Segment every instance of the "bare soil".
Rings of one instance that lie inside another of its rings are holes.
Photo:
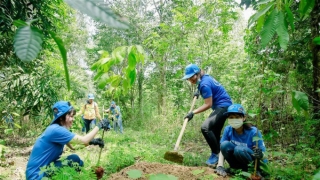
[[[176,177],[180,180],[207,180],[211,179],[218,180],[226,180],[230,178],[228,177],[224,178],[219,176],[214,173],[214,169],[207,167],[190,167],[178,165],[155,163],[140,162],[133,165],[123,169],[120,172],[110,175],[109,180],[132,180],[132,178],[129,178],[127,172],[131,170],[140,170],[142,173],[142,177],[141,177],[136,180],[148,180],[148,176],[152,174],[168,174],[172,175]],[[201,173],[197,174],[197,169],[199,173],[199,169]]]

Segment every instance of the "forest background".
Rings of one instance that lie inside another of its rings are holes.
[[[88,93],[94,93],[100,109],[109,107],[112,99],[121,107],[124,122],[125,134],[130,132],[124,141],[130,141],[130,135],[153,132],[150,143],[163,145],[161,153],[172,148],[181,127],[184,116],[189,109],[195,88],[182,79],[186,64],[197,63],[202,69],[222,83],[232,98],[233,102],[243,104],[248,113],[248,117],[262,132],[268,151],[271,179],[309,179],[318,177],[317,173],[320,167],[319,143],[320,117],[320,0],[301,1],[283,0],[242,0],[239,4],[231,0],[171,0],[135,0],[101,1],[99,5],[90,0],[78,0],[88,5],[89,9],[82,9],[66,0],[32,0],[28,1],[2,0],[0,4],[0,119],[1,130],[0,139],[2,159],[6,159],[5,154],[13,147],[29,147],[52,119],[51,105],[58,100],[69,100],[78,110],[85,102]],[[206,147],[200,131],[201,122],[209,115],[209,111],[196,116],[189,124],[185,133],[181,149],[189,148],[190,158],[184,165],[195,166],[209,154],[206,150],[200,150],[196,147]],[[134,163],[134,161],[109,160],[110,174]],[[7,127],[5,118],[9,113],[14,117],[15,128]],[[242,15],[245,8],[252,8],[255,14],[248,20]],[[81,130],[81,122],[78,118],[74,131]],[[153,151],[154,145],[144,147],[146,152]],[[150,156],[147,161],[165,162]],[[198,100],[197,106],[201,105],[202,100]],[[27,38],[26,43],[18,43]],[[91,13],[98,8],[98,13]],[[19,142],[22,138],[28,140]],[[122,153],[131,153],[124,150]]]

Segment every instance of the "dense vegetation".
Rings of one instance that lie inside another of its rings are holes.
[[[298,2],[291,0],[241,0],[242,9],[234,0],[217,0],[199,1],[195,0],[151,1],[133,0],[106,1],[102,4],[97,5],[88,0],[78,1],[100,7],[99,13],[87,13],[93,11],[79,8],[68,1],[58,0],[43,1],[39,0],[22,1],[14,0],[2,0],[0,4],[0,127],[0,144],[7,146],[11,143],[4,141],[12,136],[36,138],[52,119],[51,106],[57,100],[70,100],[78,109],[83,104],[89,91],[95,94],[100,108],[109,106],[111,100],[115,100],[122,110],[126,135],[118,139],[115,135],[110,141],[114,146],[121,145],[121,149],[105,162],[110,174],[134,163],[134,158],[138,156],[152,162],[166,162],[157,156],[171,149],[181,127],[183,117],[188,111],[195,87],[181,80],[186,64],[195,63],[223,84],[235,103],[242,103],[248,111],[249,118],[262,132],[268,150],[270,179],[311,179],[320,169],[319,141],[320,115],[320,0],[302,0]],[[188,126],[181,149],[191,148],[184,166],[198,166],[208,155],[197,147],[205,147],[200,131],[200,124],[208,115],[210,111],[195,116]],[[20,44],[19,38],[25,37],[21,32],[30,32],[29,41],[34,43],[36,51]],[[253,8],[256,13],[247,21],[241,12],[247,7]],[[15,129],[8,128],[4,118],[9,114],[13,115],[15,122]],[[143,141],[148,143],[142,147],[130,144]],[[92,20],[97,14],[107,18]],[[73,131],[81,129],[77,125]],[[201,105],[202,101],[198,100],[197,105]],[[126,148],[133,148],[129,152]]]

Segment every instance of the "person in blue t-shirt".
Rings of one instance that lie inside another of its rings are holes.
[[[113,101],[112,101],[109,109],[108,109],[104,111],[110,114],[110,117],[107,117],[113,120],[111,121],[114,121],[114,127],[113,127],[116,133],[118,131],[118,127],[119,128],[121,135],[123,132],[122,116],[121,114],[120,107],[116,105],[117,104]]]
[[[28,161],[26,169],[26,180],[39,180],[48,175],[48,174],[40,172],[40,168],[48,165],[53,162],[56,167],[61,167],[62,163],[59,159],[66,144],[70,149],[74,149],[69,142],[81,143],[87,145],[87,144],[98,145],[102,148],[104,147],[104,143],[101,138],[93,139],[100,129],[108,130],[109,121],[105,120],[100,121],[94,129],[90,132],[84,136],[81,136],[71,132],[70,131],[76,112],[68,101],[58,101],[53,106],[53,110],[54,118],[50,125],[46,129],[38,138],[35,143]],[[76,162],[79,166],[83,166],[83,162],[77,154],[72,154],[67,157],[68,165],[73,166]]]
[[[248,165],[256,159],[260,160],[263,159],[264,154],[263,154],[266,150],[261,134],[256,127],[253,126],[249,123],[243,123],[246,121],[245,112],[244,108],[239,104],[232,104],[228,109],[226,113],[228,120],[229,125],[225,127],[224,132],[220,141],[221,145],[220,146],[221,151],[219,155],[219,162],[216,169],[217,174],[224,176],[227,176],[227,171],[224,167],[224,160],[225,158],[231,168],[236,169],[240,169],[244,171],[248,171]],[[256,136],[258,136],[260,140],[258,140],[258,147],[256,146],[256,142],[252,140]],[[264,162],[268,161],[265,158]]]
[[[193,84],[197,85],[198,91],[193,95],[198,98],[200,94],[204,100],[204,104],[198,108],[188,113],[185,117],[190,121],[194,115],[205,111],[211,108],[213,111],[206,120],[202,123],[201,130],[203,135],[211,149],[211,155],[206,162],[207,165],[212,166],[217,164],[218,160],[218,155],[220,151],[220,145],[219,143],[220,139],[221,131],[226,120],[226,116],[224,114],[232,103],[232,101],[230,97],[223,86],[211,76],[207,74],[196,65],[194,64],[189,64],[185,69],[185,76],[181,79],[187,80]]]

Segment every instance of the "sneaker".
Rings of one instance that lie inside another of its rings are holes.
[[[213,166],[217,164],[218,162],[218,158],[216,154],[214,153],[212,153],[208,160],[207,159],[206,164],[209,166]]]

